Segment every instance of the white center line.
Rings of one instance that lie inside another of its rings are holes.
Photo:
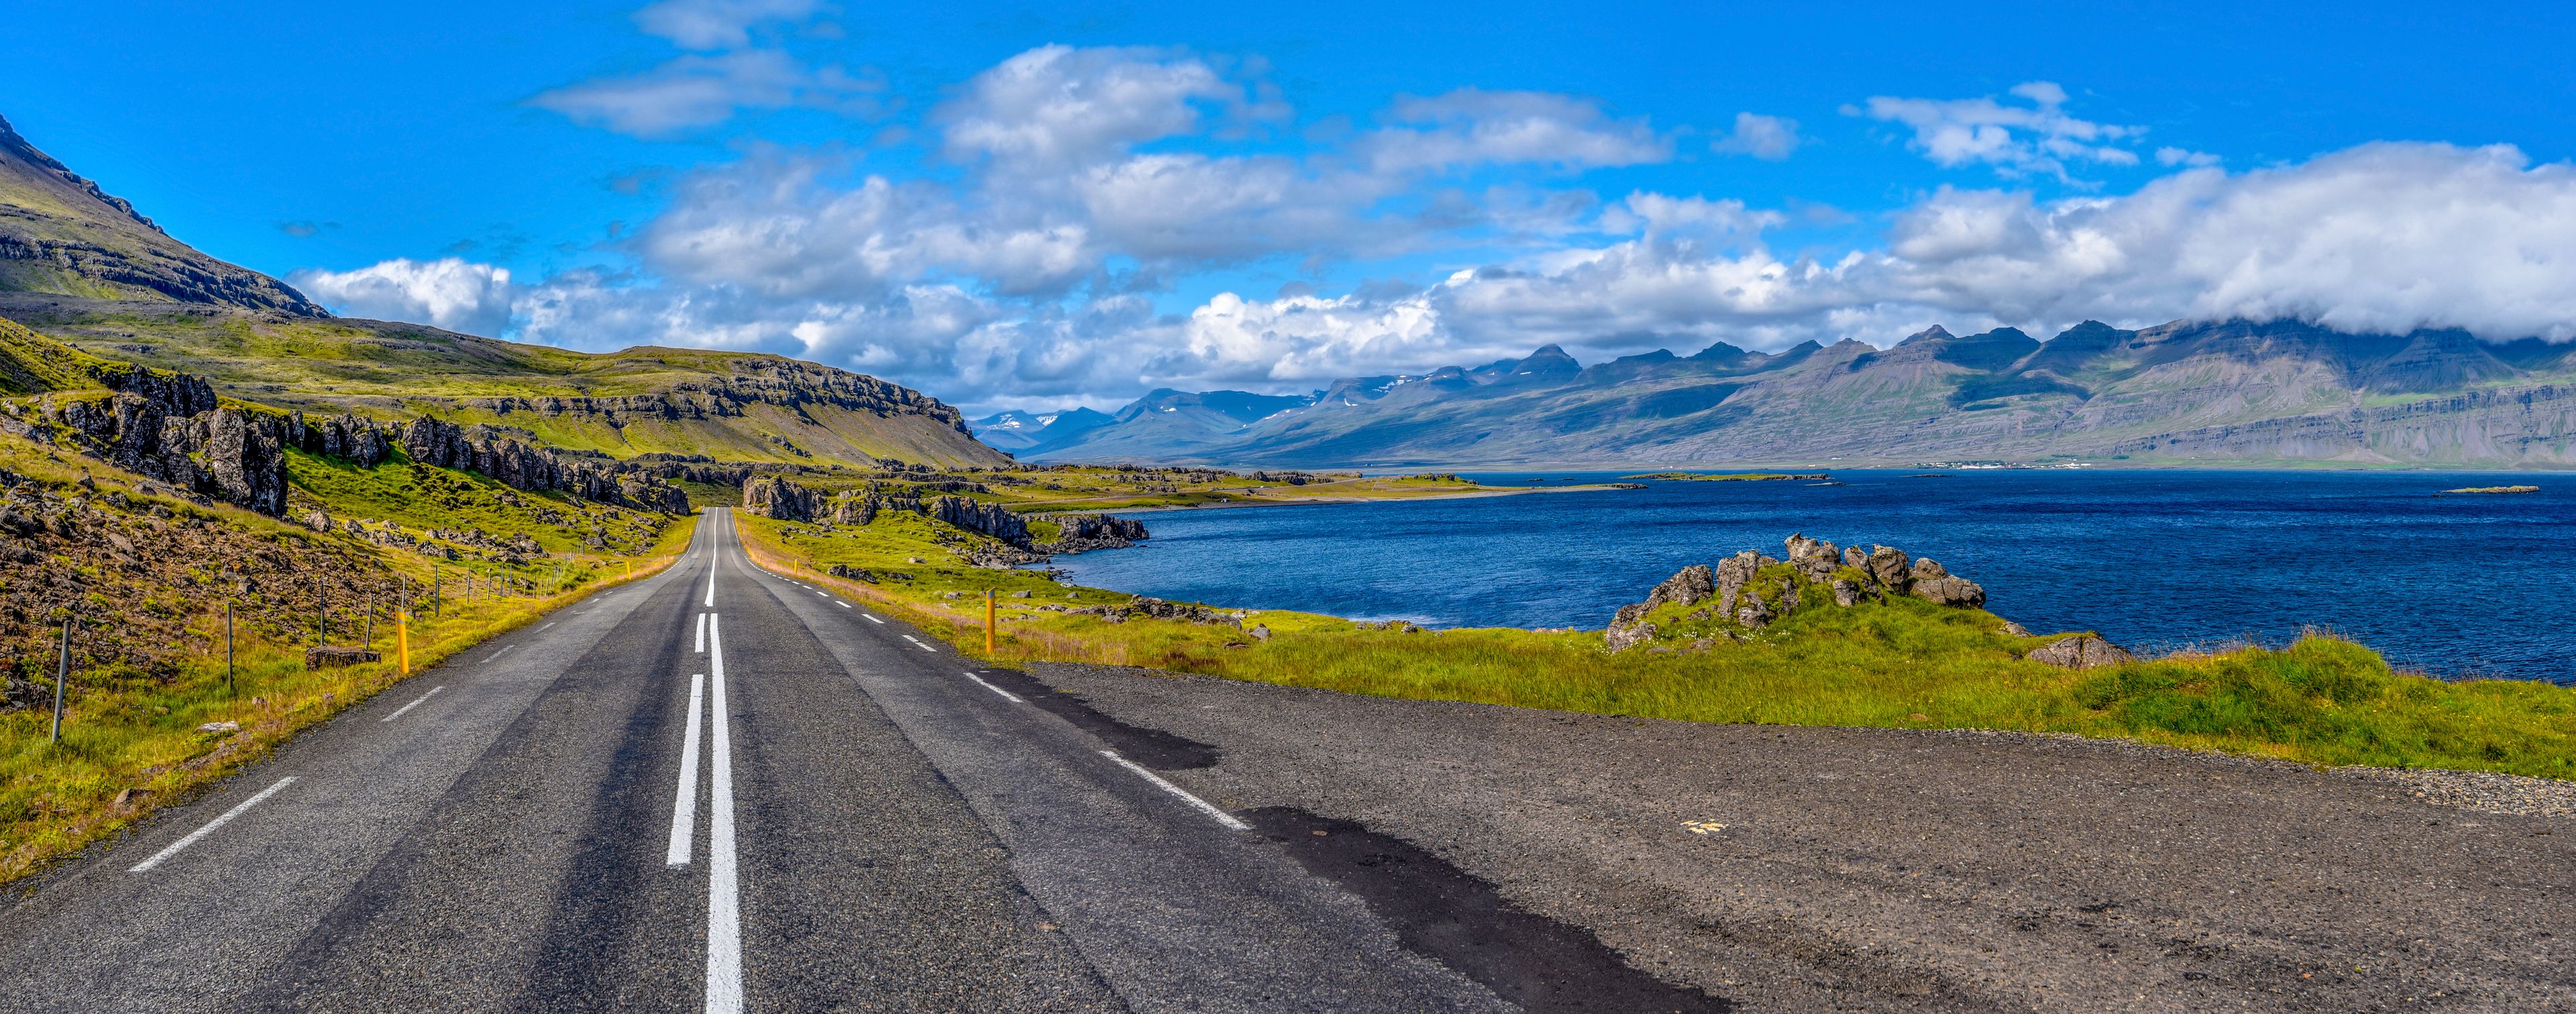
[[[688,864],[692,850],[700,752],[701,712],[704,702],[705,674],[693,674],[688,714],[685,725],[681,770],[666,860],[671,867]]]
[[[707,618],[708,614],[701,613],[697,619],[694,651],[701,653],[706,651],[706,638]]]
[[[725,673],[719,626],[712,613],[709,624],[712,685],[710,750],[712,766],[708,954],[705,995],[708,1014],[738,1014],[743,1008],[742,962],[732,780]]]
[[[1022,698],[1010,692],[985,681],[972,672],[963,674],[975,683],[1013,703],[1025,703]]]
[[[1113,751],[1103,750],[1101,754],[1212,817],[1228,828],[1239,831],[1251,830],[1249,825],[1220,809],[1173,784],[1153,772],[1122,757]]]
[[[380,723],[388,723],[399,718],[413,708],[416,707],[444,689],[443,685],[434,688],[419,698],[403,706],[393,713],[380,719]]]
[[[296,780],[296,776],[288,776],[230,809],[204,826],[166,847],[149,858],[128,869],[132,873],[148,872],[164,861],[235,818],[255,805],[281,790]]]

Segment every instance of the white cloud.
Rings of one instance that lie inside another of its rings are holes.
[[[1742,154],[1769,161],[1777,161],[1787,159],[1803,141],[1797,130],[1798,125],[1795,120],[1746,112],[1738,112],[1732,132],[1712,143],[1712,150],[1724,154]]]
[[[743,109],[772,109],[799,106],[827,109],[854,115],[870,113],[876,107],[870,96],[881,87],[873,81],[856,78],[837,67],[810,69],[786,54],[772,50],[746,50],[712,56],[686,54],[639,75],[590,81],[541,93],[528,101],[533,105],[558,112],[576,121],[640,137],[655,137],[723,122]]]
[[[772,21],[794,22],[808,18],[824,9],[822,0],[659,0],[636,11],[634,20],[643,31],[690,49],[713,50],[745,47],[751,42],[750,28]]]
[[[1596,102],[1571,96],[1533,92],[1497,92],[1469,88],[1432,97],[1400,99],[1387,113],[1394,126],[1367,135],[1357,147],[1359,155],[1378,172],[1393,173],[1447,169],[1466,165],[1527,164],[1570,170],[1664,162],[1672,157],[1672,145],[1643,119],[1613,119]]]
[[[961,95],[936,111],[949,155],[962,160],[986,156],[1043,170],[1088,165],[1119,156],[1135,144],[1199,131],[1205,106],[1241,108],[1247,103],[1244,87],[1227,81],[1204,60],[1139,48],[1074,48],[1054,44],[1022,53],[968,80]]]
[[[2119,145],[2144,135],[2144,127],[2104,124],[2073,117],[2062,110],[2069,97],[2060,85],[2038,80],[2015,86],[2009,93],[2028,104],[2005,104],[1990,98],[1947,100],[1877,96],[1858,107],[1845,106],[1844,113],[1904,124],[1914,132],[1908,145],[1943,167],[1985,162],[2007,176],[2035,173],[2069,179],[2065,163],[2074,160],[2126,166],[2140,163],[2137,153]]]
[[[348,272],[309,270],[290,273],[289,282],[336,312],[355,317],[428,323],[449,330],[488,336],[500,335],[510,321],[513,292],[509,270],[447,257],[436,261],[391,260]]]
[[[2220,164],[2222,160],[2220,156],[2211,153],[2195,152],[2183,148],[2167,146],[2158,148],[2154,154],[2159,165],[2169,166],[2206,167]]]

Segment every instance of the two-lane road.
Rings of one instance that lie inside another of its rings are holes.
[[[664,574],[580,604],[552,622],[502,638],[344,714],[205,798],[172,810],[18,902],[0,921],[0,1009],[61,1011],[806,1010],[1510,1010],[1484,985],[1408,949],[1356,899],[1310,874],[1240,820],[1171,784],[1150,766],[1185,766],[1194,745],[1076,724],[1017,675],[980,668],[905,625],[750,565],[718,510],[684,560]]]

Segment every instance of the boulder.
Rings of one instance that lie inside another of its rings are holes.
[[[1657,634],[1657,627],[1651,623],[1641,623],[1628,626],[1615,625],[1605,632],[1605,646],[1609,652],[1615,653],[1651,640]]]
[[[1653,636],[1654,625],[1638,623],[1642,618],[1660,606],[1669,603],[1691,605],[1710,597],[1715,590],[1714,574],[1706,565],[1695,565],[1685,568],[1657,585],[1644,601],[1621,606],[1605,633],[1605,643],[1613,653]]]
[[[1737,622],[1748,629],[1760,629],[1768,625],[1774,618],[1772,611],[1765,604],[1758,591],[1748,589],[1742,595],[1741,604],[1734,613]]]
[[[1911,576],[1907,554],[1895,548],[1877,544],[1871,550],[1864,562],[1863,569],[1869,572],[1876,582],[1894,592],[1901,594],[1910,590]]]
[[[1832,542],[1805,537],[1801,534],[1792,534],[1785,542],[1789,562],[1796,565],[1807,580],[1820,583],[1830,582],[1833,574],[1842,563],[1842,551]]]
[[[1912,594],[1940,605],[1964,608],[1979,608],[1984,604],[1986,597],[1982,587],[1965,579],[1952,576],[1943,576],[1926,580],[1917,580],[1913,585]]]
[[[748,513],[777,520],[814,521],[816,499],[812,490],[789,480],[775,476],[756,476],[745,482],[743,508]]]
[[[2028,629],[2016,622],[2006,621],[2000,629],[2002,633],[2015,637],[2029,637],[2034,636]]]
[[[2029,652],[2025,657],[2029,660],[2068,669],[2087,669],[2136,661],[2135,655],[2093,634],[2082,634],[2051,642]]]
[[[1862,587],[1855,581],[1837,578],[1830,583],[1836,606],[1849,607],[1860,601],[1864,593]]]

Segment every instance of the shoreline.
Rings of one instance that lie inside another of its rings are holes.
[[[1522,487],[1494,488],[1416,496],[1371,497],[1331,497],[1327,496],[1278,499],[1250,497],[1217,503],[1129,507],[1077,508],[1032,512],[1031,516],[1043,518],[1050,515],[1091,513],[1121,515],[1139,513],[1186,512],[1236,508],[1279,507],[1474,499],[1548,493],[1617,491],[1623,487],[1607,484],[1585,484],[1556,487]]]

